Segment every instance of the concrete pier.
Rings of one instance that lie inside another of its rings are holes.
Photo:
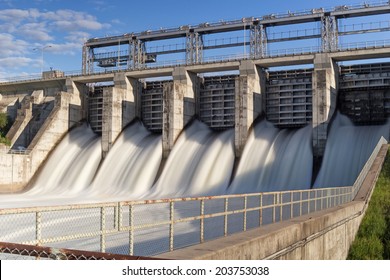
[[[137,102],[140,89],[140,85],[137,79],[128,78],[122,73],[116,73],[114,77],[114,86],[104,88],[103,93],[103,111],[102,134],[102,154],[104,158],[124,127],[130,123],[136,116],[139,116]]]
[[[313,154],[315,158],[320,158],[323,156],[326,145],[328,126],[336,109],[336,105],[338,86],[338,70],[337,65],[328,54],[316,54],[314,60],[313,83],[312,107],[313,113],[312,112],[313,137]]]
[[[192,119],[195,114],[196,108],[196,98],[199,88],[199,84],[197,75],[186,70],[185,68],[180,67],[174,69],[172,76],[173,76],[173,82],[165,83],[163,89],[163,127],[162,131],[163,147],[163,158],[167,158],[175,142],[185,126]]]
[[[254,121],[264,110],[265,88],[265,76],[261,69],[251,61],[241,61],[239,69],[239,76],[236,82],[235,107],[235,149],[236,157],[240,157],[246,142],[249,130]]]

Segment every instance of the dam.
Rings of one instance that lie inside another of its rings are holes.
[[[0,82],[1,105],[14,122],[7,135],[11,143],[10,147],[2,145],[0,156],[0,220],[3,228],[0,241],[125,254],[148,256],[156,255],[238,233],[353,202],[376,158],[389,137],[390,93],[390,63],[385,61],[390,55],[390,40],[341,45],[338,39],[352,35],[390,31],[386,23],[359,28],[340,27],[339,20],[385,15],[390,12],[390,4],[386,3],[338,7],[330,9],[313,9],[308,11],[214,23],[204,23],[194,26],[184,25],[176,28],[90,39],[84,44],[81,73],[67,73],[56,70],[43,72],[42,76]],[[280,42],[298,42],[315,38],[322,43],[317,47],[270,51],[270,47]],[[270,33],[268,29],[320,23],[320,27],[311,32]],[[245,53],[207,57],[208,51],[230,49],[234,51],[244,47]],[[164,55],[185,55],[183,60],[165,61]],[[228,36],[239,31],[249,35],[235,40]],[[384,59],[380,63],[369,59]]]

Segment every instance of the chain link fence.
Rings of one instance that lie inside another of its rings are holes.
[[[158,260],[154,258],[152,258],[131,256],[127,255],[119,255],[106,253],[85,251],[78,250],[64,249],[59,249],[50,247],[46,247],[27,245],[12,243],[0,242],[0,259],[3,260],[153,260]]]

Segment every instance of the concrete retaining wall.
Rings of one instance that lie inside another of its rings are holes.
[[[22,190],[30,180],[47,157],[50,152],[73,125],[81,119],[82,115],[80,99],[71,94],[62,91],[56,98],[55,104],[53,109],[28,147],[29,154],[8,154],[8,148],[3,146],[0,150],[0,193],[15,192]]]
[[[355,237],[371,196],[374,187],[380,172],[387,150],[387,146],[383,146],[364,181],[362,186],[354,201],[338,207],[321,211],[278,223],[265,226],[193,246],[156,256],[157,258],[176,259],[199,259],[210,260],[233,259],[308,259],[313,260],[346,259],[349,248]]]

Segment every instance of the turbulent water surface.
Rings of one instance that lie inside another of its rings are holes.
[[[298,129],[278,129],[265,120],[255,125],[250,134],[237,168],[233,171],[235,162],[234,147],[234,130],[230,129],[220,132],[215,132],[199,121],[194,121],[180,136],[163,167],[161,174],[157,179],[162,160],[162,135],[150,133],[140,122],[135,122],[122,132],[104,160],[101,157],[101,139],[85,125],[71,130],[55,149],[26,193],[0,196],[1,207],[17,207],[76,203],[193,196],[275,191],[281,190],[306,189],[311,187],[313,164],[311,126]],[[314,183],[314,187],[330,187],[352,185],[381,136],[389,137],[389,125],[363,126],[354,126],[346,116],[338,114],[331,126],[321,169]]]

